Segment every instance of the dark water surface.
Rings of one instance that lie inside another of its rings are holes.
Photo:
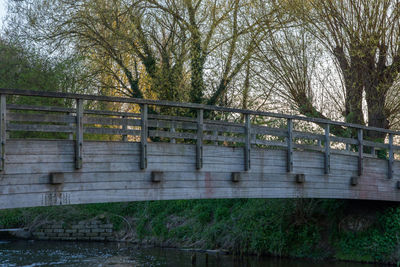
[[[194,252],[172,249],[159,249],[155,248],[147,249],[139,249],[133,245],[117,243],[70,242],[26,241],[0,241],[0,266],[116,266],[219,266],[244,266],[259,267],[263,266],[272,267],[315,267],[319,266],[340,267],[356,267],[377,266],[379,265],[339,262],[316,262],[303,260],[249,257],[239,260],[231,255],[221,255],[200,253],[196,253],[196,264],[192,265]]]

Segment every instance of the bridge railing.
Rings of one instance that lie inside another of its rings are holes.
[[[96,139],[105,140],[103,136],[108,136],[107,140],[130,142],[140,142],[141,154],[140,168],[147,168],[147,142],[191,143],[196,145],[196,168],[201,170],[203,163],[203,146],[211,144],[244,147],[244,168],[246,172],[251,169],[251,149],[262,147],[273,149],[285,149],[287,153],[287,172],[293,172],[293,150],[308,150],[319,151],[324,154],[324,167],[326,175],[330,173],[330,153],[339,153],[358,156],[358,175],[363,175],[363,157],[376,157],[376,151],[382,150],[388,162],[388,178],[392,178],[395,155],[400,149],[394,142],[400,133],[396,131],[334,121],[275,113],[239,109],[198,104],[128,98],[62,93],[31,91],[8,89],[0,89],[0,123],[1,161],[0,170],[4,169],[5,157],[5,147],[8,139],[18,137],[20,132],[39,133],[57,133],[57,136],[47,134],[47,138],[63,138],[75,141],[76,168],[80,170],[84,161],[83,148],[83,141]],[[18,105],[14,103],[20,96],[41,97],[76,101],[73,107],[54,106]],[[119,103],[122,109],[137,110],[137,112],[127,112],[84,109],[84,101],[89,102],[99,101]],[[385,141],[379,142],[364,139],[365,131],[375,131],[386,137]],[[332,127],[340,127],[356,134],[355,138],[332,135]]]

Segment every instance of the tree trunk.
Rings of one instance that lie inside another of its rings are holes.
[[[191,86],[190,99],[192,103],[202,103],[203,97],[203,91],[204,87],[203,80],[203,63],[201,45],[201,41],[200,34],[197,29],[192,33],[191,56]]]
[[[333,53],[337,60],[342,73],[345,85],[345,93],[346,91],[345,100],[345,121],[349,123],[361,124],[364,125],[364,121],[362,107],[363,84],[362,81],[363,75],[362,71],[361,64],[356,64],[360,60],[357,57],[357,51],[350,51],[350,63],[348,61],[342,46],[338,46],[334,49]]]
[[[204,62],[203,55],[201,38],[201,34],[198,26],[196,22],[195,11],[191,1],[185,1],[187,8],[189,16],[191,37],[190,41],[191,43],[190,47],[191,65],[191,84],[190,101],[193,103],[202,103],[203,99],[204,86],[203,79],[203,72]]]
[[[381,128],[388,129],[389,127],[389,121],[386,114],[385,109],[385,104],[386,94],[382,92],[387,90],[379,90],[379,86],[373,85],[366,87],[366,99],[368,107],[368,126]],[[378,140],[376,141],[382,140],[387,136],[383,132],[368,131],[367,136],[372,140]]]

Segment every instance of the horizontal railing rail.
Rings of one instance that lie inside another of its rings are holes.
[[[123,141],[133,141],[140,142],[141,148],[141,161],[140,165],[143,170],[147,167],[147,143],[161,141],[174,143],[189,140],[192,144],[196,144],[196,169],[202,169],[202,148],[204,144],[225,145],[233,144],[244,148],[245,171],[250,170],[251,166],[250,152],[253,146],[266,146],[270,148],[287,149],[287,172],[293,172],[293,149],[321,151],[325,156],[325,173],[330,174],[330,153],[342,153],[358,156],[358,174],[363,175],[363,157],[375,157],[376,150],[387,150],[388,170],[388,178],[393,176],[393,163],[395,159],[395,152],[400,150],[400,146],[394,144],[394,137],[400,135],[399,131],[372,127],[322,119],[276,113],[249,110],[199,104],[129,98],[101,96],[79,94],[33,91],[10,89],[0,89],[1,100],[0,105],[0,115],[1,166],[0,170],[4,170],[5,148],[9,133],[23,132],[64,133],[66,138],[75,141],[76,159],[76,169],[82,168],[84,136],[96,134],[101,135],[114,135],[121,136]],[[75,108],[51,106],[18,105],[14,103],[6,104],[6,96],[24,96],[67,99],[76,101]],[[140,113],[83,109],[83,101],[104,101],[139,105]],[[148,106],[197,110],[191,115],[175,116],[163,114],[148,114]],[[331,132],[330,126],[340,126],[356,130],[357,138],[334,136]],[[252,116],[267,117],[286,121],[279,127],[273,127],[267,123],[257,124],[251,124]],[[209,112],[237,113],[235,122],[218,119],[214,119],[204,115],[204,111]],[[375,142],[368,140],[364,140],[363,131],[374,131],[388,135],[387,142]],[[318,124],[312,131],[295,130],[293,121]],[[341,144],[346,149],[340,149]]]
[[[236,113],[269,117],[297,120],[321,124],[327,124],[371,131],[381,132],[391,134],[400,135],[400,131],[396,131],[388,129],[367,126],[323,119],[284,114],[278,113],[258,111],[243,109],[215,106],[193,103],[184,103],[168,101],[128,98],[92,95],[68,93],[46,92],[28,90],[8,89],[0,88],[0,94],[8,95],[31,96],[53,98],[76,99],[111,102],[129,103],[171,107],[193,109],[200,109],[212,111],[216,111]]]

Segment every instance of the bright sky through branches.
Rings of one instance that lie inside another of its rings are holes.
[[[0,29],[2,28],[3,24],[3,20],[6,14],[7,8],[7,0],[0,0]]]

